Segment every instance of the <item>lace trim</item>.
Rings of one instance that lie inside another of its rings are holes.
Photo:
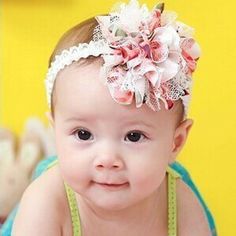
[[[85,43],[77,45],[79,46],[74,46],[70,48],[67,50],[63,50],[61,54],[55,56],[55,60],[52,63],[50,67],[46,76],[46,82],[45,80],[46,85],[47,99],[49,106],[51,106],[51,96],[53,88],[54,83],[57,75],[59,71],[63,69],[67,66],[71,64],[75,61],[79,61],[79,59],[84,58],[86,58],[90,56],[94,56],[96,57],[102,54],[106,54],[111,52],[111,50],[107,43],[103,40],[99,40],[95,42],[91,40],[89,44]]]

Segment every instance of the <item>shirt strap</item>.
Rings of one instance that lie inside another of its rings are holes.
[[[64,182],[65,187],[68,200],[69,204],[70,211],[71,215],[72,223],[73,232],[73,236],[81,236],[81,227],[79,213],[76,198],[74,191]]]
[[[168,180],[168,236],[177,236],[177,215],[176,190],[176,178],[179,178],[180,176],[177,172],[170,167],[167,168]]]

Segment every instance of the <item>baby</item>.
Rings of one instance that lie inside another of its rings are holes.
[[[57,157],[45,168],[45,172],[30,185],[23,195],[13,227],[12,236],[56,236],[60,235],[89,236],[145,236],[177,236],[205,236],[216,235],[215,225],[211,214],[185,169],[175,160],[187,140],[188,134],[193,124],[192,120],[187,118],[187,108],[191,91],[191,77],[200,54],[199,46],[192,37],[192,29],[177,20],[174,12],[164,12],[164,4],[159,4],[150,12],[145,5],[140,6],[136,0],[132,0],[127,4],[121,4],[119,8],[108,15],[88,19],[69,30],[58,43],[50,59],[50,66],[46,81],[48,101],[51,111],[49,118],[55,130]]]

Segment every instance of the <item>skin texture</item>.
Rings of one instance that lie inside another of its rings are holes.
[[[193,122],[189,118],[180,123],[175,109],[168,111],[163,108],[159,113],[153,111],[145,105],[138,109],[132,104],[128,106],[120,105],[113,101],[107,88],[101,82],[98,77],[101,64],[99,60],[92,64],[84,65],[73,64],[59,73],[55,88],[54,115],[50,118],[55,130],[56,146],[60,165],[50,170],[31,185],[24,195],[14,227],[13,235],[28,235],[32,232],[36,235],[71,235],[71,225],[69,211],[64,190],[63,180],[72,187],[77,194],[77,200],[81,218],[83,235],[99,235],[103,236],[114,235],[167,235],[167,193],[166,170],[168,164],[174,161],[184,145]],[[177,187],[178,204],[181,208],[178,213],[179,232],[181,236],[210,235],[206,220],[200,205],[191,191],[184,183],[178,180]],[[36,227],[31,231],[31,226],[27,228],[22,219],[29,219],[33,226],[38,217],[43,226],[40,230]],[[31,199],[33,195],[40,202],[38,212],[34,216],[30,218],[35,201]],[[135,142],[129,138],[135,133]],[[43,210],[47,209],[47,216],[43,215]],[[82,137],[90,137],[86,140],[80,139]],[[41,193],[36,194],[40,186]],[[50,190],[50,199],[47,197]]]

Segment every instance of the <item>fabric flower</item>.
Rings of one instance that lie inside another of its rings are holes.
[[[145,102],[155,110],[160,107],[159,100],[163,102],[168,110],[173,106],[173,101],[188,94],[187,90],[178,84],[177,78],[181,73],[181,79],[185,76],[190,76],[196,67],[196,62],[200,55],[200,49],[197,43],[190,37],[192,29],[186,25],[176,21],[177,14],[173,12],[164,12],[164,5],[160,4],[149,13],[145,5],[140,7],[137,1],[133,0],[128,5],[122,4],[118,12],[113,13],[112,17],[117,16],[113,20],[109,22],[109,16],[99,17],[99,23],[102,31],[106,35],[104,37],[108,42],[113,50],[111,54],[101,55],[104,59],[103,71],[105,72],[111,94],[114,100],[123,104],[130,104],[135,96],[136,107],[140,107]],[[172,80],[176,77],[175,87],[168,85],[168,81]],[[127,19],[132,19],[132,21],[127,21]],[[111,34],[108,38],[106,34]]]
[[[97,16],[96,19],[98,23],[93,32],[93,40],[88,44],[84,43],[74,47],[69,50],[64,50],[62,54],[55,57],[55,61],[52,64],[46,80],[50,100],[53,86],[57,73],[67,65],[82,58],[86,58],[90,56],[101,56],[104,62],[99,75],[104,79],[112,97],[117,103],[129,105],[134,101],[139,108],[144,103],[155,111],[160,109],[160,101],[164,104],[166,109],[172,109],[175,100],[182,99],[184,107],[187,108],[192,81],[192,74],[196,68],[197,62],[200,56],[200,47],[193,38],[193,29],[181,22],[176,21],[177,13],[169,11],[164,11],[164,4],[159,4],[150,12],[145,4],[140,6],[137,0],[131,0],[128,4],[120,4],[115,10],[106,16]]]

